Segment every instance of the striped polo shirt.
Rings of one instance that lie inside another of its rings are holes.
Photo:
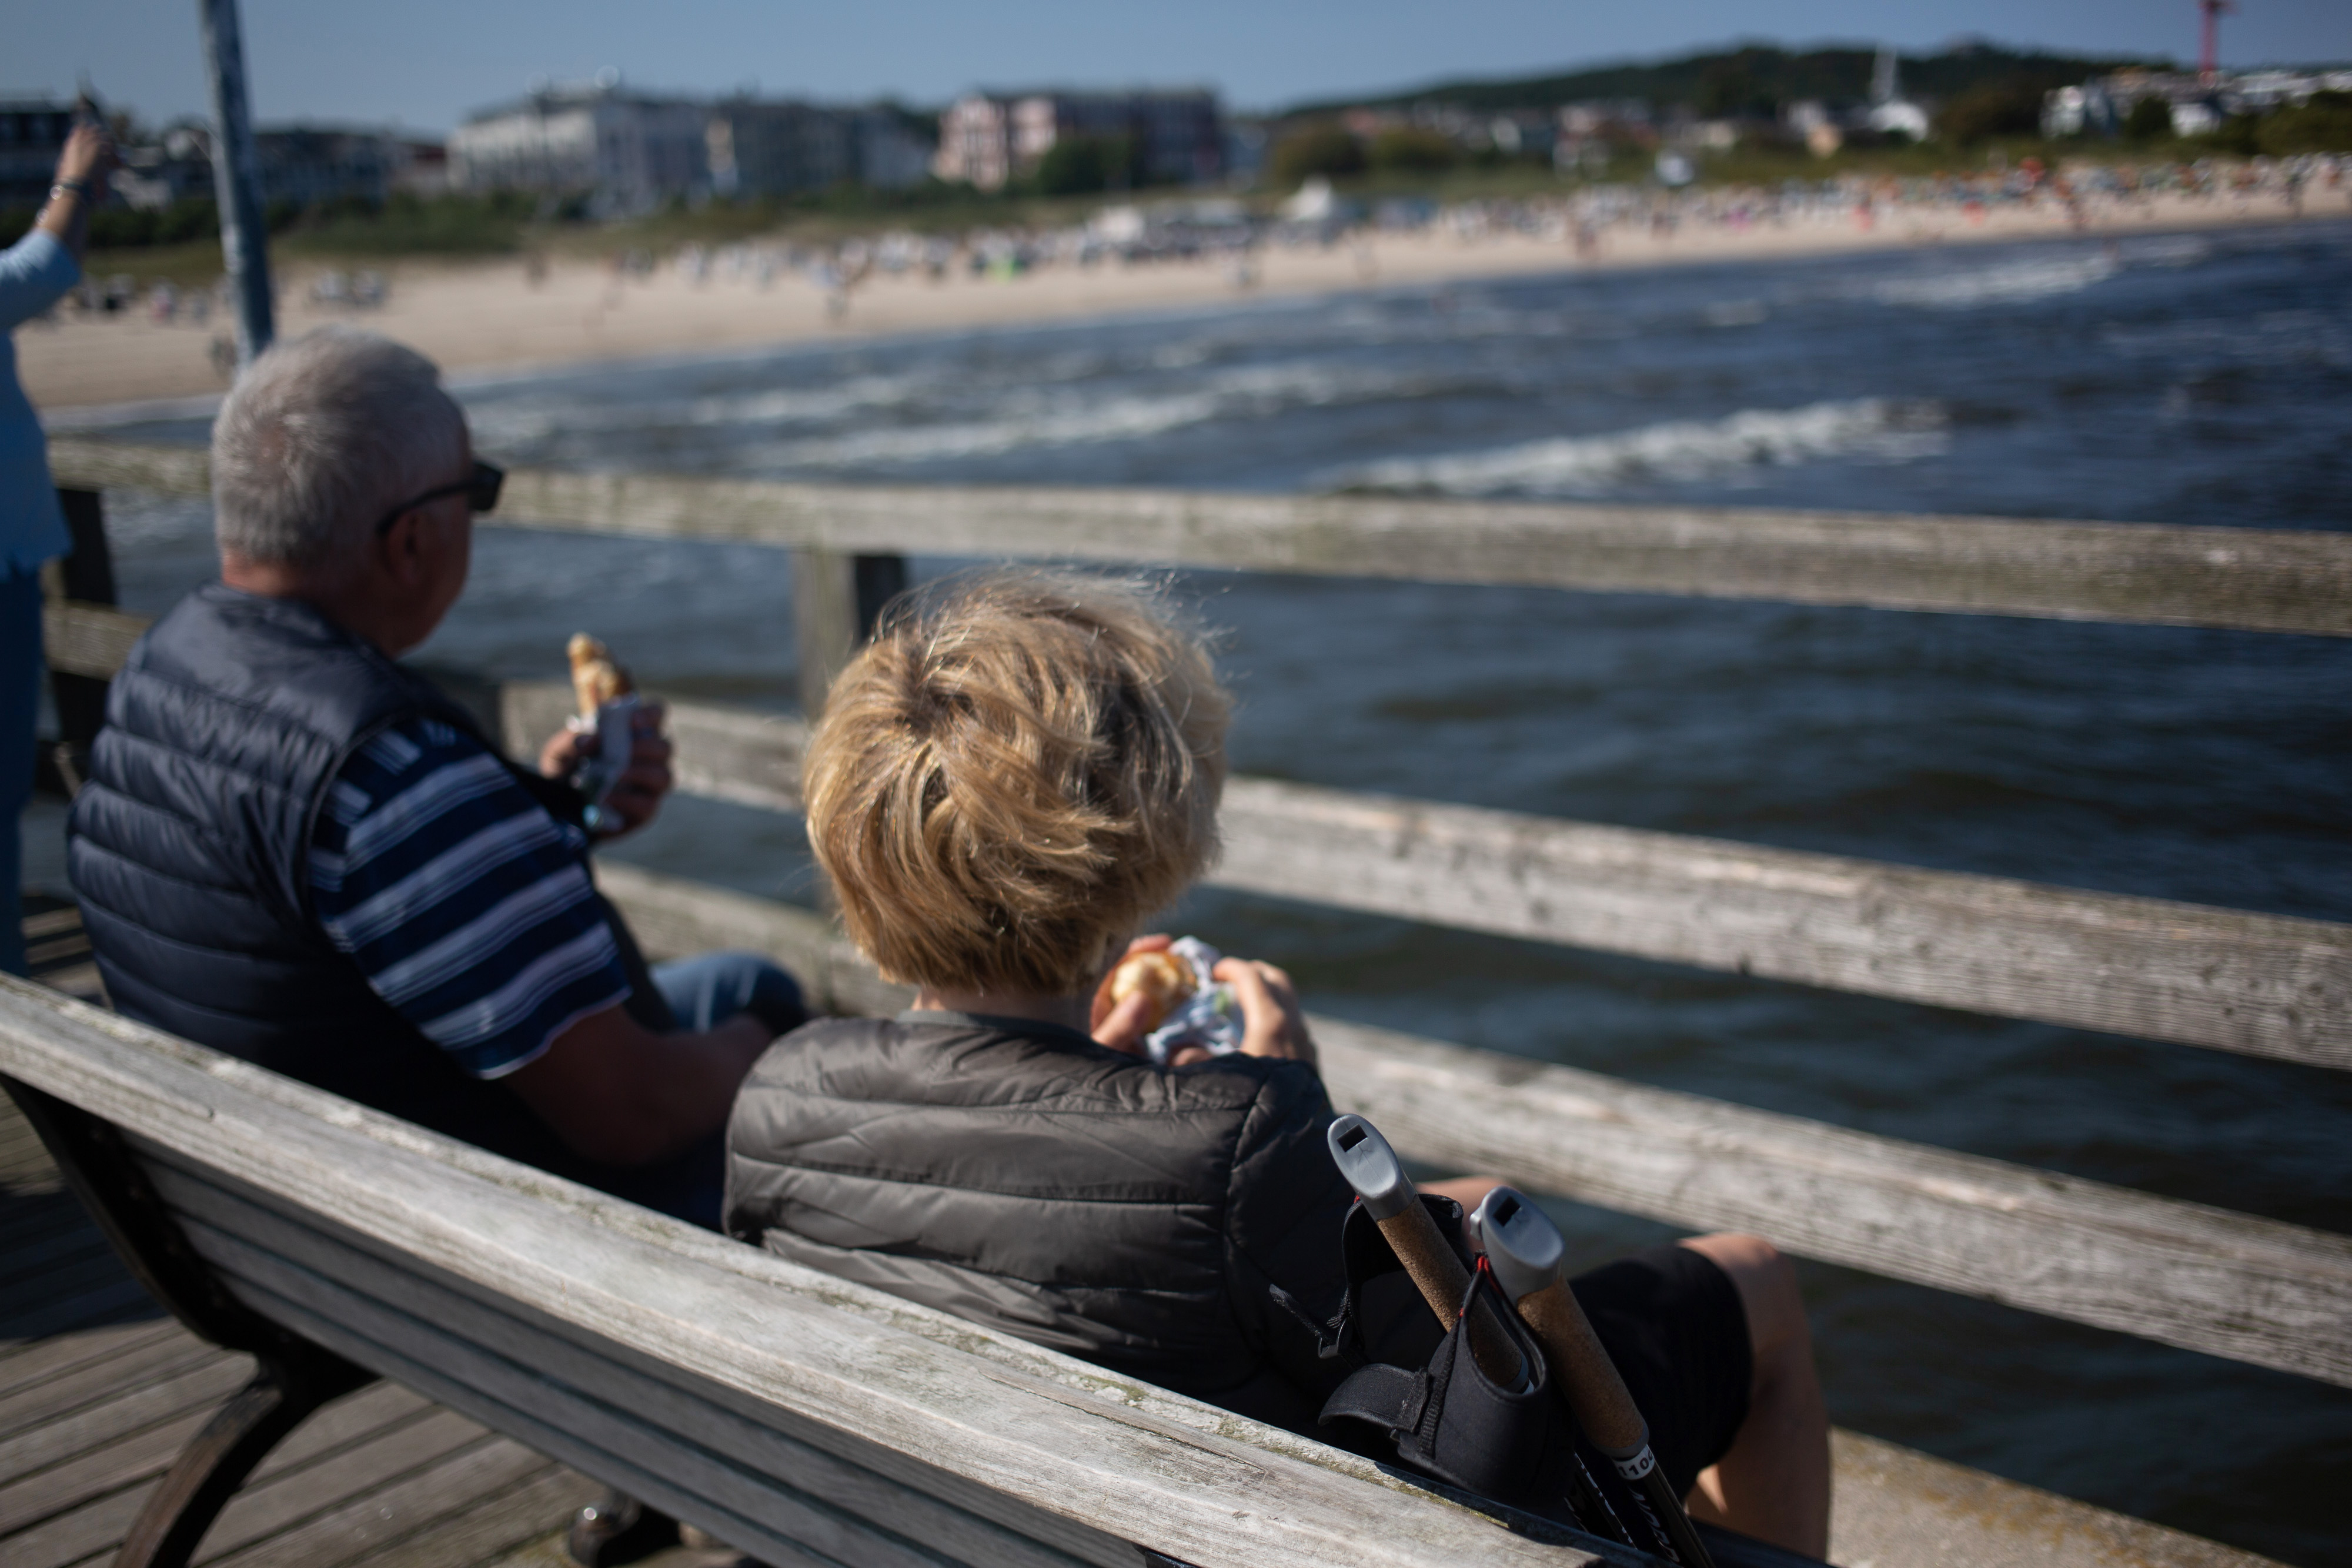
[[[309,875],[318,921],[336,948],[353,957],[376,992],[471,1073],[496,1079],[533,1061],[571,1023],[626,998],[631,988],[586,867],[586,834],[550,814],[479,740],[437,721],[423,718],[390,727],[352,755],[331,787],[311,839]]]

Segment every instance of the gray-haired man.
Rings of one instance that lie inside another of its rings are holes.
[[[738,1084],[770,1040],[804,1017],[792,979],[761,959],[722,954],[650,972],[591,880],[579,796],[555,779],[578,759],[569,736],[550,743],[538,773],[507,763],[462,711],[394,660],[431,634],[462,591],[469,565],[473,513],[495,504],[499,472],[474,460],[463,416],[425,359],[383,339],[333,329],[283,343],[255,361],[226,401],[213,433],[213,476],[222,577],[185,599],[146,634],[119,675],[70,824],[69,870],[111,998],[125,1014],[476,1144],[709,1226],[718,1218],[720,1131]],[[651,818],[670,781],[656,713],[647,715],[613,810],[631,829]]]

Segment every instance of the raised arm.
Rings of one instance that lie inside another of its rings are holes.
[[[0,256],[0,329],[10,329],[46,309],[80,279],[79,263],[86,250],[89,213],[104,195],[106,177],[114,163],[114,145],[102,129],[87,124],[75,127],[60,157],[54,186],[32,232]]]

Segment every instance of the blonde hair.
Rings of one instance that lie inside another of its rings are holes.
[[[833,687],[805,757],[803,786],[810,837],[853,940],[893,980],[948,988],[1070,996],[1089,984],[1144,918],[1171,903],[1213,861],[1229,704],[1202,642],[1150,587],[1135,582],[1048,570],[992,570],[946,580],[900,601]]]

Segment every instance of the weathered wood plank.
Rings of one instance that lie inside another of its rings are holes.
[[[44,654],[49,668],[57,673],[110,680],[151,622],[149,618],[105,607],[68,601],[46,604],[43,613]]]
[[[807,728],[798,718],[720,705],[664,701],[668,707],[667,728],[674,749],[672,767],[677,788],[692,794],[770,810],[799,810],[799,767]],[[501,743],[514,758],[536,758],[544,742],[572,717],[573,698],[569,682],[508,682],[499,688]]]
[[[1854,1432],[1832,1430],[1833,1475],[1830,1558],[1834,1563],[1885,1568],[2282,1568],[2269,1559],[1953,1464]]]
[[[580,474],[526,468],[509,472],[498,517],[503,523],[658,537],[727,538],[850,554],[896,551],[989,559],[1035,558],[1785,601],[1914,610],[2352,634],[2352,533],[1716,507],[1477,502],[1423,498],[1073,488],[806,485],[644,473]],[[58,482],[95,488],[115,484],[202,494],[207,484],[202,453],[59,437],[49,447]]]
[[[452,1277],[828,1428],[960,1473],[984,1487],[1207,1568],[1348,1563],[1364,1568],[1461,1563],[1562,1564],[1596,1560],[1576,1550],[1539,1544],[1388,1476],[1357,1458],[884,1295],[803,1270],[19,983],[0,980],[0,1070],[83,1106],[169,1150]],[[1376,1511],[1384,1528],[1368,1540],[1361,1521]]]
[[[0,1536],[89,1500],[161,1474],[214,1413],[205,1406],[127,1436],[109,1445],[74,1456],[0,1488]],[[257,1469],[256,1480],[300,1462],[309,1450],[341,1446],[417,1417],[427,1406],[423,1397],[394,1384],[378,1383],[325,1408],[304,1425],[302,1443],[282,1445]]]
[[[168,1333],[129,1343],[125,1348],[93,1363],[84,1363],[8,1395],[0,1404],[0,1436],[10,1436],[113,1396],[128,1389],[168,1378],[202,1365],[231,1358],[231,1354],[200,1340],[175,1323],[167,1323]],[[144,1324],[136,1327],[151,1331],[160,1325]]]
[[[1336,1103],[1373,1119],[1403,1154],[1446,1168],[1496,1173],[1533,1188],[1695,1228],[1761,1230],[1791,1252],[2352,1387],[2352,1239],[2009,1164],[1356,1025],[1319,1018],[1313,1023]]]
[[[1999,1015],[2352,1070],[2352,925],[1894,865],[1885,862],[1239,778],[1229,782],[1221,821],[1227,849],[1208,880],[1219,885],[1443,925]],[[716,776],[729,779],[728,800],[794,811],[806,729],[793,719],[692,703],[670,709],[681,789]],[[504,700],[509,749],[530,746],[561,717],[562,688],[551,684],[509,686]]]
[[[698,1450],[713,1450],[831,1510],[945,1551],[980,1568],[1073,1568],[1075,1561],[871,1469],[714,1404],[704,1392],[616,1361],[362,1249],[352,1239],[333,1238],[208,1181],[166,1156],[153,1166],[160,1192],[184,1218],[197,1247],[228,1275],[299,1302],[382,1345],[432,1342],[407,1355],[543,1422],[549,1428],[641,1466],[679,1457],[674,1437],[699,1448],[682,1456],[690,1469],[708,1470]],[[902,1554],[894,1542],[867,1547],[844,1539],[854,1560],[881,1563]],[[820,1518],[814,1528],[789,1531],[793,1539],[843,1557],[821,1537],[834,1527]],[[737,1516],[758,1518],[768,1503],[746,1493],[730,1504]],[[722,1476],[697,1494],[722,1500],[732,1481]],[[1125,1568],[1132,1552],[1121,1543],[1114,1562]],[[529,1367],[530,1378],[518,1383],[509,1367]]]
[[[199,1560],[224,1555],[269,1540],[319,1515],[324,1508],[349,1500],[364,1509],[375,1505],[377,1497],[391,1484],[498,1440],[495,1435],[457,1411],[430,1406],[415,1417],[386,1424],[318,1455],[309,1456],[249,1481],[223,1511],[199,1551]]]
[[[174,1321],[165,1321],[106,1326],[57,1336],[42,1343],[0,1354],[0,1398],[13,1399],[49,1379],[69,1375],[94,1364],[142,1355],[166,1341],[181,1340],[191,1345],[201,1344]]]
[[[224,1568],[333,1568],[409,1540],[482,1500],[509,1494],[521,1483],[548,1474],[548,1461],[520,1443],[495,1437],[476,1443],[394,1483],[354,1496],[289,1528],[233,1552],[215,1555],[211,1536],[196,1561]],[[226,1509],[214,1536],[231,1525],[242,1498]]]
[[[358,1568],[450,1568],[454,1564],[490,1564],[526,1542],[559,1531],[578,1509],[602,1494],[599,1485],[562,1467],[551,1465],[511,1490],[492,1493],[467,1508],[354,1561]],[[222,1564],[218,1568],[275,1568],[257,1555]],[[544,1561],[551,1564],[559,1560],[551,1544]],[[298,1562],[291,1568],[309,1568]]]
[[[1221,820],[1227,849],[1213,879],[1223,885],[1449,925],[1925,1003],[2352,1070],[2352,925],[1893,865],[1885,862],[1246,779],[1230,785]]]
[[[913,988],[885,982],[825,918],[808,910],[669,877],[607,859],[597,865],[596,883],[622,911],[647,954],[665,958],[722,948],[757,951],[774,956],[798,978],[812,1006],[821,1010],[870,1015],[896,1012],[912,999]]]
[[[28,1427],[0,1441],[0,1478],[21,1476],[61,1457],[88,1450],[187,1411],[207,1407],[228,1396],[250,1376],[251,1364],[246,1358],[224,1355],[158,1378],[105,1400]]]
[[[57,437],[50,442],[53,481],[59,486],[100,491],[114,487],[130,487],[164,494],[210,496],[209,453],[205,447],[179,444],[123,443],[86,437]]]
[[[1335,1100],[1372,1118],[1407,1155],[1696,1228],[1763,1230],[1794,1252],[2340,1384],[2352,1385],[2352,1239],[2326,1233],[1578,1071],[1319,1018],[1314,1022]],[[633,925],[643,899],[661,915],[647,926],[668,939],[712,938],[726,931],[791,966],[820,962],[836,976],[855,961],[814,916],[731,894],[712,895],[691,883],[608,866],[600,876]],[[877,1011],[902,1006],[886,988]]]

